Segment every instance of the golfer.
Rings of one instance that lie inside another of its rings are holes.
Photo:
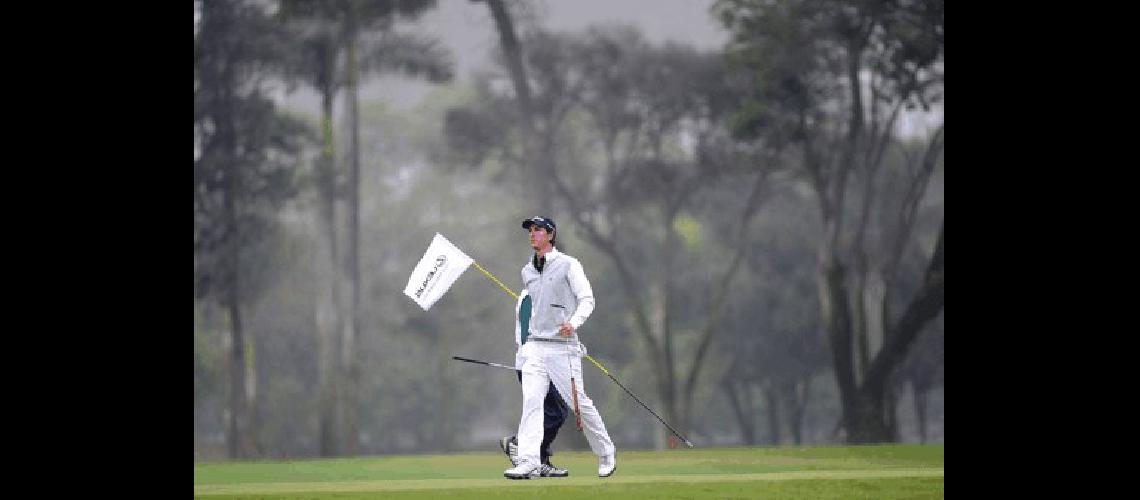
[[[599,477],[610,477],[616,468],[615,447],[594,404],[585,393],[580,360],[587,350],[579,341],[577,331],[594,309],[594,297],[583,268],[578,260],[557,250],[554,245],[557,234],[555,222],[547,217],[533,217],[522,222],[522,227],[528,231],[530,243],[535,252],[532,259],[522,269],[522,282],[532,301],[532,310],[526,342],[521,344],[516,354],[516,367],[522,371],[523,406],[518,431],[518,465],[504,472],[504,476],[511,479],[529,479],[541,475],[540,444],[543,439],[543,402],[551,382],[568,405],[578,410],[583,424],[583,431],[592,450],[599,459]],[[573,377],[576,394],[571,391]]]

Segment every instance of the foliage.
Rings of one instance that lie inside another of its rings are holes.
[[[769,2],[760,0],[718,0],[714,10],[734,36],[727,51],[734,67],[750,82],[753,90],[733,123],[734,136],[747,139],[771,137],[789,141],[802,157],[800,173],[815,193],[823,226],[817,245],[821,315],[826,326],[844,411],[843,424],[852,443],[894,440],[893,397],[884,386],[922,327],[941,310],[944,286],[941,219],[936,224],[938,245],[918,271],[902,277],[903,255],[913,240],[918,205],[942,156],[944,125],[940,125],[921,153],[892,164],[889,153],[899,148],[895,124],[901,110],[920,106],[926,111],[943,96],[943,4],[941,0],[895,1],[842,0]],[[899,307],[892,309],[903,281],[916,278],[921,285]],[[900,171],[906,178],[899,189],[882,189]],[[881,347],[872,353],[872,343]]]
[[[874,73],[870,97],[874,101],[902,101],[910,108],[920,106],[925,109],[942,99],[944,30],[944,4],[942,0],[829,0],[825,1],[799,0],[776,2],[760,0],[717,0],[713,10],[732,35],[727,51],[733,66],[747,69],[753,90],[752,97],[737,116],[734,131],[745,138],[763,134],[800,135],[805,127],[826,126],[831,119],[835,127],[845,123],[844,109],[836,104],[844,102],[849,83],[842,80],[850,67],[846,57],[851,51],[866,52],[866,68]]]
[[[434,38],[397,30],[395,24],[401,20],[414,20],[436,4],[435,0],[282,0],[276,15],[279,20],[285,22],[297,40],[296,50],[290,51],[286,75],[294,84],[299,80],[318,89],[327,89],[334,94],[345,85],[342,55],[346,22],[351,20],[358,34],[361,51],[359,71],[365,75],[391,71],[403,72],[413,76],[425,76],[429,81],[438,82],[449,80],[452,76],[450,57]]]
[[[298,192],[299,172],[297,166],[306,142],[312,139],[311,131],[298,120],[279,112],[260,85],[263,72],[279,63],[280,47],[286,45],[282,34],[256,6],[241,2],[208,2],[223,8],[207,11],[200,34],[195,41],[195,123],[194,202],[195,296],[200,298],[221,293],[231,287],[235,270],[258,270],[260,244],[273,232],[276,211]],[[243,304],[256,295],[265,272],[246,272],[236,299]]]

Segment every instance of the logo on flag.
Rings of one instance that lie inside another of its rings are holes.
[[[439,233],[436,233],[426,252],[413,271],[405,288],[404,293],[426,311],[445,294],[450,287],[470,265],[474,261]]]

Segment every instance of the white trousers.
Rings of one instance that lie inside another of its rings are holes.
[[[536,463],[540,462],[540,445],[544,435],[543,418],[543,402],[551,382],[572,412],[574,407],[571,391],[571,372],[577,391],[578,406],[583,424],[583,431],[591,449],[598,457],[615,454],[615,448],[598,411],[590,398],[586,395],[582,376],[581,357],[584,353],[578,346],[529,341],[516,352],[516,367],[522,371],[523,408],[517,433],[519,459]]]

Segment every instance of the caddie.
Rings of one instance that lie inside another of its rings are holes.
[[[549,460],[553,453],[550,448],[567,416],[570,412],[570,408],[563,402],[552,382],[548,387],[543,404],[543,425],[544,431],[540,449],[541,467],[539,476],[544,477],[565,477],[569,476],[569,471],[556,466]],[[516,318],[514,330],[514,337],[517,348],[526,343],[529,332],[529,324],[532,312],[532,302],[527,290],[523,289],[516,300]],[[507,456],[513,466],[518,466],[518,444],[517,437],[513,435],[500,438],[500,447]],[[521,366],[516,365],[516,374],[521,385],[522,379]]]

